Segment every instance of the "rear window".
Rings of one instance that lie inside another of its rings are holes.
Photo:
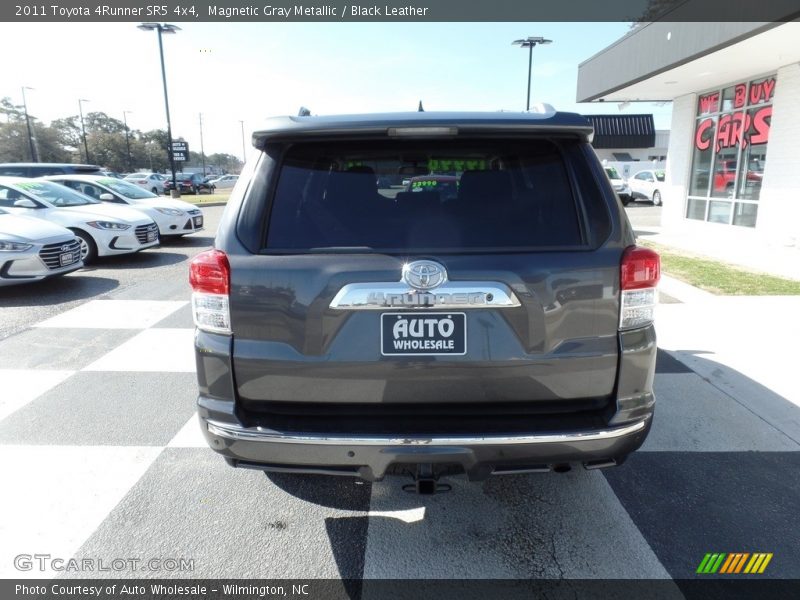
[[[396,252],[434,250],[456,252],[584,247],[586,243],[563,151],[553,142],[542,138],[522,141],[504,140],[389,141],[299,144],[290,147],[282,159],[269,213],[264,249],[273,252],[323,251],[375,251]]]

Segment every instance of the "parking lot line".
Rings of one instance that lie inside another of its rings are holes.
[[[147,329],[87,366],[83,371],[133,371],[156,372],[195,372],[195,360],[193,344],[194,329],[164,329]]]
[[[188,304],[187,301],[118,300],[117,300],[93,300],[39,323],[35,327],[64,328],[136,329],[144,329],[150,327],[175,311]]]

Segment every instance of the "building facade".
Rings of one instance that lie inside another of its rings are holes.
[[[697,229],[699,235],[714,228],[727,228],[742,235],[762,235],[786,245],[800,245],[800,41],[800,23],[676,23],[656,22],[637,27],[619,41],[579,65],[578,101],[592,102],[673,101],[673,110],[667,158],[662,225]]]

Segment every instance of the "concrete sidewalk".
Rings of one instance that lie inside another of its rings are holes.
[[[658,306],[656,325],[659,347],[666,350],[730,398],[796,442],[800,443],[800,388],[797,384],[797,341],[800,337],[800,321],[795,316],[800,313],[800,296],[716,296],[666,276],[659,288],[678,303],[663,303]]]
[[[800,280],[800,244],[787,245],[775,240],[764,239],[760,234],[746,228],[725,226],[715,227],[705,223],[702,230],[689,223],[680,226],[663,227],[646,225],[634,227],[638,238],[671,247],[685,252],[720,261],[749,270],[795,280]]]

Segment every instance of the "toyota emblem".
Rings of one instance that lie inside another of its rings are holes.
[[[420,290],[430,290],[443,284],[447,280],[446,269],[441,265],[432,261],[423,260],[421,261],[415,261],[404,265],[402,273],[404,281],[413,288]]]

